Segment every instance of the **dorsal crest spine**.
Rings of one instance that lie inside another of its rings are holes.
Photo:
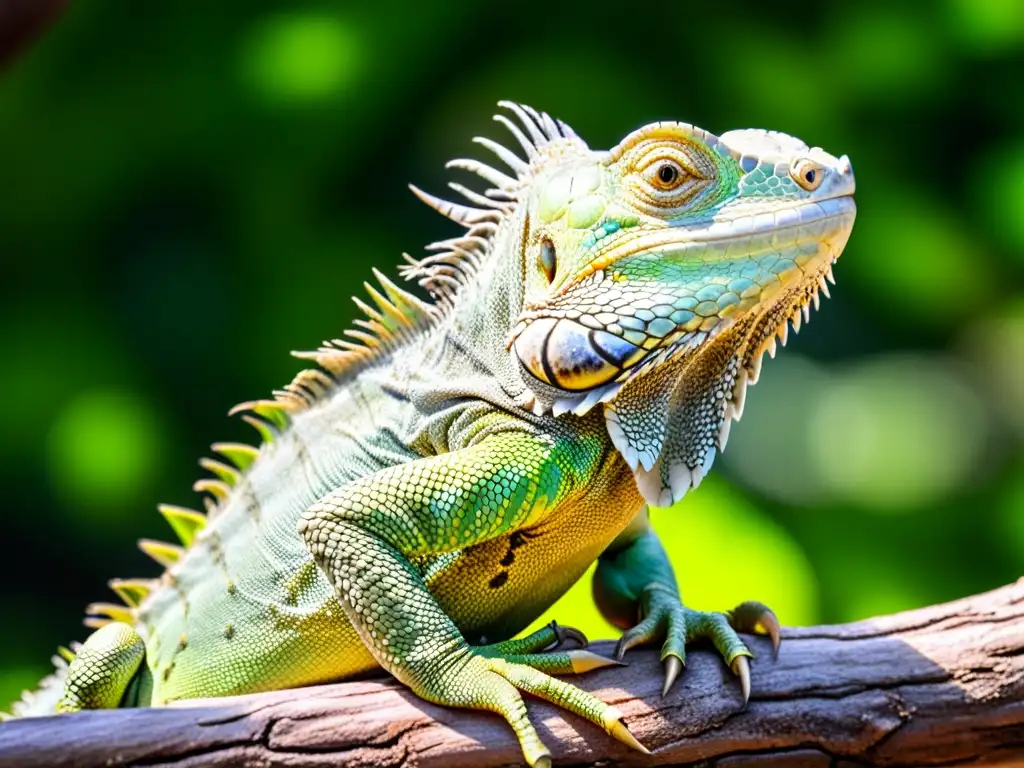
[[[457,294],[471,282],[491,252],[494,237],[502,223],[515,213],[520,192],[547,158],[570,151],[586,152],[585,143],[564,123],[524,105],[503,101],[498,104],[516,119],[498,113],[494,119],[508,129],[526,158],[492,139],[478,137],[473,140],[491,152],[512,171],[511,175],[479,160],[455,159],[446,167],[469,171],[490,185],[480,193],[454,181],[448,185],[469,204],[448,201],[411,186],[413,193],[429,206],[466,229],[460,236],[428,244],[427,255],[417,259],[404,253],[405,263],[399,266],[399,275],[427,290],[434,302],[424,301],[395,283],[378,270],[372,270],[379,286],[364,284],[369,301],[352,297],[362,314],[341,337],[326,341],[316,350],[292,353],[296,357],[314,362],[317,367],[301,370],[285,388],[274,391],[271,398],[241,403],[230,410],[258,430],[260,447],[236,443],[215,443],[211,449],[227,462],[204,457],[199,464],[214,476],[197,480],[192,489],[204,495],[203,502],[208,515],[215,515],[226,504],[234,487],[245,482],[245,474],[258,456],[263,444],[269,444],[290,426],[291,418],[327,397],[332,390],[366,368],[384,361],[402,345],[432,327],[452,311]],[[205,529],[207,516],[195,510],[161,504],[159,508],[181,542],[181,546],[147,539],[139,542],[140,548],[164,568],[171,568]],[[88,606],[86,624],[96,627],[114,620],[128,620],[158,582],[149,578],[111,581],[111,588],[126,604],[95,603]]]

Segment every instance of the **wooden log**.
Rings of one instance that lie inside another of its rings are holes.
[[[629,751],[598,728],[536,699],[528,702],[533,720],[559,765],[625,764],[629,765],[822,766],[1024,765],[1024,578],[1013,585],[956,602],[845,625],[786,629],[778,660],[772,660],[769,642],[753,638],[752,693],[749,708],[742,710],[738,682],[709,650],[693,649],[688,656],[688,667],[668,697],[660,696],[661,670],[654,650],[632,652],[629,667],[604,669],[578,678],[579,684],[622,710],[630,730],[654,752],[650,757]],[[394,682],[384,678],[229,698],[189,701],[166,708],[111,710],[0,723],[0,765],[24,768],[63,766],[368,766],[503,766],[523,761],[511,730],[495,715],[439,707],[423,702]],[[599,652],[610,653],[611,643],[594,644]]]

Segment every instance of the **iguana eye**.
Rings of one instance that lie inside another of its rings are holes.
[[[685,179],[687,175],[685,171],[681,168],[679,164],[671,160],[664,160],[652,166],[654,171],[650,178],[651,182],[657,187],[663,190],[668,191],[677,188]]]
[[[813,191],[819,187],[824,178],[825,172],[823,166],[807,158],[797,158],[792,163],[790,167],[790,175],[797,184],[807,191]]]
[[[705,150],[695,144],[665,139],[653,139],[637,146],[622,159],[623,166],[627,171],[624,176],[624,185],[630,194],[630,203],[643,213],[664,218],[678,215],[695,198],[715,182],[716,176],[715,166]]]

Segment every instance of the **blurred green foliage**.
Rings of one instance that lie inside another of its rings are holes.
[[[688,599],[695,607],[724,608],[748,597],[767,600],[787,623],[846,620],[938,601],[996,586],[1024,572],[1024,186],[1024,17],[1018,0],[826,3],[589,3],[574,11],[530,0],[497,11],[482,3],[222,1],[213,5],[154,4],[127,15],[121,3],[74,3],[54,29],[0,77],[0,125],[4,186],[0,211],[0,460],[0,557],[6,576],[0,598],[0,705],[45,672],[52,648],[86,634],[78,622],[85,602],[105,598],[107,578],[154,573],[133,543],[140,536],[167,536],[154,502],[191,503],[196,459],[214,439],[250,439],[243,425],[225,420],[226,407],[288,381],[296,366],[284,353],[338,334],[354,315],[349,299],[375,264],[384,267],[453,229],[406,194],[405,182],[442,191],[445,160],[472,151],[471,135],[499,135],[489,120],[496,99],[515,99],[549,110],[600,147],[653,118],[683,119],[717,132],[740,127],[777,128],[852,158],[858,175],[859,222],[837,271],[836,297],[766,370],[712,478],[676,508],[653,512]],[[550,614],[597,635],[608,634],[582,581]]]

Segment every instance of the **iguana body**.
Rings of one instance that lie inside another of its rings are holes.
[[[434,295],[436,304],[422,302],[384,278],[359,329],[309,355],[320,368],[304,372],[273,400],[240,405],[265,438],[259,450],[234,444],[213,447],[234,463],[204,462],[218,478],[196,483],[213,497],[207,515],[163,507],[184,547],[143,542],[143,548],[168,568],[159,580],[111,583],[129,606],[91,605],[95,632],[66,670],[16,711],[35,714],[58,698],[57,709],[163,704],[176,699],[244,693],[341,679],[380,665],[432,702],[498,711],[514,726],[530,765],[551,761],[528,719],[519,690],[551,699],[638,747],[612,707],[549,675],[581,671],[610,662],[583,650],[539,652],[574,633],[551,626],[524,640],[510,641],[599,559],[595,592],[604,615],[627,630],[618,654],[641,641],[661,641],[668,690],[692,637],[709,636],[746,685],[746,650],[734,629],[778,631],[773,614],[754,603],[729,614],[698,614],[682,607],[668,560],[647,523],[645,503],[668,505],[700,482],[742,410],[744,387],[758,375],[762,354],[818,292],[848,237],[854,214],[850,164],[781,134],[745,130],[717,138],[685,124],[660,123],[635,132],[609,152],[592,152],[564,125],[526,108],[506,104],[519,123],[500,117],[528,157],[481,139],[515,171],[511,177],[475,161],[455,161],[494,185],[484,196],[461,188],[473,208],[419,195],[468,230],[405,269]]]

